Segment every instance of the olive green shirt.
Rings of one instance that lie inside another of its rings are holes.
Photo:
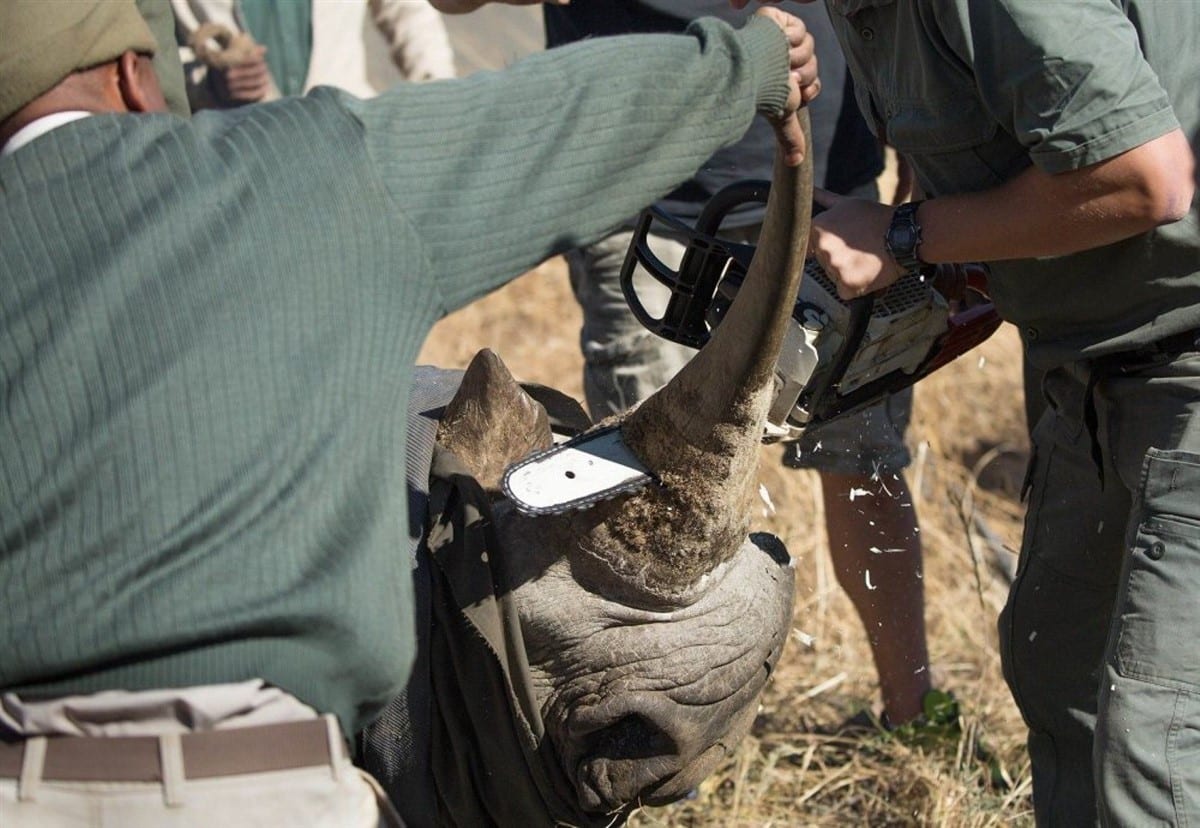
[[[1170,132],[1181,124],[1195,149],[1200,138],[1200,3],[1190,0],[880,0],[826,0],[855,80],[859,104],[876,133],[909,158],[928,196],[986,190],[998,186],[1034,164],[1049,173],[1074,170],[1108,159]],[[1200,212],[1194,201],[1190,214],[1179,222],[1106,247],[1062,257],[994,263],[990,289],[1003,315],[1019,326],[1032,359],[1042,367],[1099,354],[1126,350],[1200,325]]]

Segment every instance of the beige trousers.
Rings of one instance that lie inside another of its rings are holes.
[[[120,826],[130,828],[258,828],[269,826],[310,826],[314,828],[371,828],[400,825],[375,782],[342,758],[334,767],[317,767],[197,780],[181,780],[178,804],[167,804],[166,790],[171,783],[40,782],[30,798],[20,799],[28,792],[19,780],[0,779],[0,826],[7,828],[79,828],[95,826]]]
[[[285,692],[257,680],[242,683],[136,692],[115,691],[43,701],[25,701],[13,694],[0,694],[0,736],[6,741],[26,739],[19,779],[0,778],[0,828],[73,828],[87,826],[255,828],[275,826],[312,826],[316,828],[391,828],[404,825],[375,780],[352,765],[335,717],[322,715]],[[187,779],[182,754],[172,752],[181,734],[310,720],[324,718],[333,762],[293,769]],[[156,736],[159,740],[161,782],[63,781],[43,778],[44,750],[48,740],[64,737],[117,737],[121,736]]]

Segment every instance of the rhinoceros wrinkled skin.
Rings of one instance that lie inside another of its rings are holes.
[[[684,796],[732,752],[752,723],[759,696],[784,646],[791,619],[794,571],[779,540],[764,534],[747,538],[732,558],[700,578],[693,602],[672,608],[646,608],[612,597],[578,566],[578,552],[547,561],[530,557],[509,564],[505,571],[514,586],[533,680],[545,727],[585,809],[608,814],[631,802],[662,803]]]
[[[655,474],[656,483],[564,516],[521,515],[497,490],[503,467],[551,443],[546,410],[526,395],[493,353],[481,351],[465,374],[457,395],[446,407],[436,438],[494,500],[482,509],[495,548],[484,554],[496,601],[516,615],[490,649],[517,662],[524,686],[513,696],[530,699],[536,715],[511,711],[519,727],[485,716],[455,716],[461,728],[523,734],[538,743],[533,761],[555,765],[538,778],[555,778],[555,795],[590,824],[618,824],[638,803],[657,804],[683,797],[734,750],[752,723],[764,687],[782,651],[791,623],[794,572],[781,542],[766,534],[747,535],[763,426],[772,391],[772,373],[802,273],[811,203],[811,164],[796,169],[779,166],[756,255],[736,301],[706,347],[668,385],[620,420],[625,442]],[[478,767],[479,757],[447,757],[442,747],[441,768],[451,768],[452,784],[434,779],[439,806],[430,813],[414,813],[397,803],[413,825],[462,823],[466,812],[503,825],[497,814],[529,824],[567,822],[552,806],[515,818],[503,782],[507,767]],[[469,778],[474,811],[448,807],[447,790]],[[474,732],[462,745],[488,743],[488,732]],[[476,701],[469,693],[454,700],[470,707]]]

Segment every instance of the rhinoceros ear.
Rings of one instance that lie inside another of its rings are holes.
[[[551,429],[546,409],[522,389],[496,354],[485,348],[478,352],[468,367],[458,391],[447,406],[439,424],[436,440],[439,445],[456,454],[486,491],[498,492],[502,474],[507,466],[534,451],[549,448],[552,443]]]

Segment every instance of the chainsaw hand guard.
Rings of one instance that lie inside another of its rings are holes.
[[[885,291],[848,301],[838,298],[835,285],[813,258],[808,259],[793,315],[793,322],[775,370],[775,397],[768,418],[766,441],[799,439],[801,432],[863,408],[909,386],[987,339],[1002,322],[986,292],[987,268],[981,264],[942,265],[907,274]],[[621,289],[636,319],[654,334],[693,348],[701,348],[723,318],[743,280],[756,247],[720,239],[720,224],[733,208],[748,202],[765,202],[769,189],[768,181],[743,181],[730,185],[713,196],[692,227],[659,208],[648,208],[639,218],[621,273]],[[639,266],[671,292],[661,317],[650,314],[638,296],[632,277]],[[654,252],[650,240],[652,230],[685,240],[685,251],[678,270],[673,272]]]

